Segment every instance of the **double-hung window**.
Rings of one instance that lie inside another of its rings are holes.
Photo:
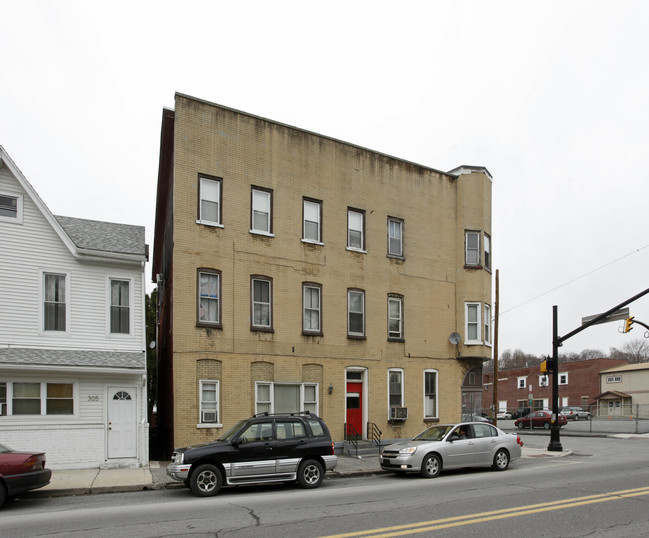
[[[322,241],[321,223],[322,217],[322,203],[319,201],[304,198],[303,203],[303,241],[311,243],[321,243]]]
[[[67,274],[62,274],[45,272],[43,275],[43,330],[65,332],[67,329],[67,307],[68,297]]]
[[[388,256],[401,257],[403,256],[403,223],[402,219],[388,218]]]
[[[480,232],[472,231],[466,231],[465,236],[465,265],[470,266],[480,266]]]
[[[481,307],[481,303],[465,303],[465,344],[481,344],[481,316],[480,311]]]
[[[365,314],[364,310],[365,296],[364,291],[360,290],[348,290],[348,337],[357,338],[363,338],[365,335]]]
[[[484,268],[489,271],[491,271],[491,239],[489,235],[485,233],[484,236]]]
[[[251,296],[252,330],[272,330],[272,280],[267,277],[253,276],[251,279]]]
[[[110,333],[130,334],[130,280],[110,279]]]
[[[388,298],[388,340],[403,340],[404,335],[403,330],[403,297],[398,295],[390,295]]]
[[[272,191],[266,189],[252,188],[252,195],[251,228],[251,232],[268,235],[272,235]]]
[[[199,384],[200,398],[200,424],[219,424],[219,380],[200,380]]]
[[[347,248],[351,250],[361,251],[365,251],[364,224],[365,212],[358,210],[348,209],[348,237]]]
[[[22,223],[22,196],[4,194],[0,194],[0,221],[4,221],[18,223]]]
[[[322,312],[321,307],[321,285],[312,283],[303,283],[303,333],[308,334],[322,334],[321,317]]]
[[[200,187],[199,214],[199,222],[204,224],[221,226],[221,188],[222,180],[218,178],[199,176]]]
[[[484,304],[484,343],[490,346],[491,342],[491,309],[490,305]]]
[[[424,418],[434,418],[438,417],[437,404],[437,394],[438,372],[435,370],[426,370],[424,373]]]
[[[390,369],[388,372],[388,403],[390,408],[397,407],[403,407],[404,402],[403,369]]]
[[[198,269],[198,302],[197,325],[202,326],[208,326],[221,327],[221,275],[220,271],[209,269]]]

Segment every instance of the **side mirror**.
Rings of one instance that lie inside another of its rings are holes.
[[[449,437],[448,442],[452,442],[460,439],[458,434],[456,433],[454,433]]]
[[[232,440],[230,444],[233,446],[238,446],[243,443],[242,442],[241,438],[236,438]]]

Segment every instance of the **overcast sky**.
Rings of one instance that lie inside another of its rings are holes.
[[[534,354],[551,354],[552,304],[559,307],[559,333],[563,336],[579,326],[583,316],[604,312],[649,287],[649,229],[646,216],[649,194],[649,1],[468,1],[426,2],[192,1],[62,1],[0,0],[0,142],[54,214],[142,225],[152,246],[162,107],[173,108],[176,91],[446,171],[463,164],[485,166],[493,176],[493,256],[500,275],[500,351],[519,349]],[[590,328],[564,343],[564,353],[596,348],[604,352],[645,335],[639,325],[627,336],[619,332],[622,321]],[[630,305],[632,315],[649,325],[649,296]]]

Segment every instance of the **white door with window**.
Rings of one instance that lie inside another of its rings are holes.
[[[133,387],[108,387],[108,434],[107,438],[108,444],[108,458],[135,458],[137,454],[136,438],[137,440],[136,389]]]

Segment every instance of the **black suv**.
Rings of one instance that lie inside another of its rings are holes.
[[[277,482],[296,481],[304,488],[314,488],[320,485],[326,471],[335,469],[338,460],[334,453],[334,445],[327,427],[322,419],[307,412],[290,414],[259,414],[237,423],[215,442],[175,449],[170,463],[167,468],[167,474],[176,480],[183,481],[195,495],[203,497],[215,495],[224,484],[228,486]]]

